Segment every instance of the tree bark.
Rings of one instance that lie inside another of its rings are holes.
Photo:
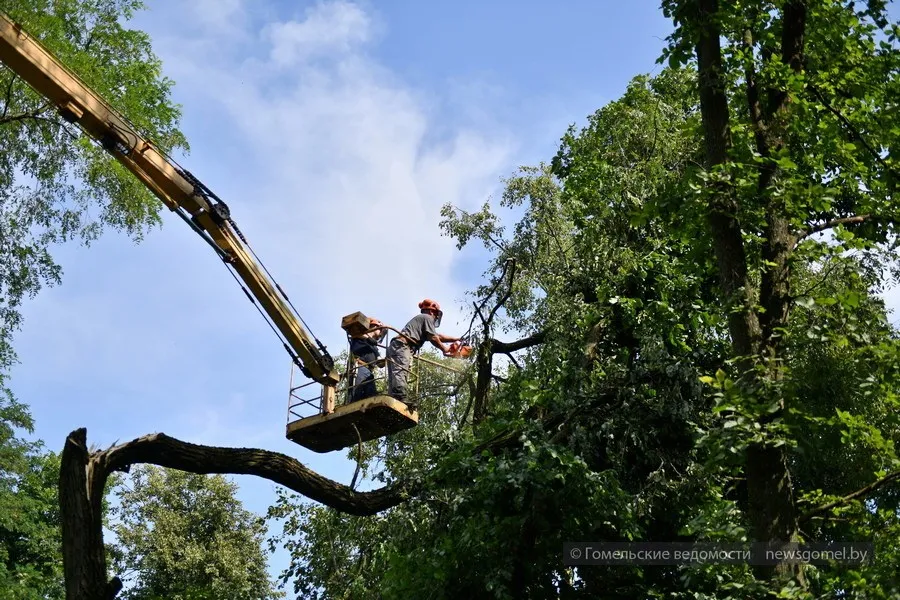
[[[783,204],[771,198],[767,206],[767,237],[762,257],[774,263],[774,267],[765,269],[762,282],[760,302],[766,309],[765,332],[754,305],[754,291],[748,274],[749,269],[734,197],[725,181],[720,180],[709,202],[708,219],[718,266],[720,283],[729,311],[729,329],[733,348],[751,394],[756,393],[759,375],[752,368],[759,356],[776,350],[770,346],[773,331],[786,321],[788,302],[788,261],[792,243]],[[768,444],[751,444],[746,455],[746,469],[749,517],[754,537],[758,541],[787,541],[795,539],[798,531],[797,515],[789,470],[783,447],[774,447]],[[699,90],[707,166],[712,171],[729,161],[730,136],[728,100],[724,84],[718,0],[698,0],[693,24],[697,27],[696,50],[699,74]],[[793,65],[800,65],[799,54],[802,45],[802,16],[798,17],[794,1],[785,10],[784,59]],[[751,79],[747,91],[751,115],[757,126],[757,140],[767,152],[771,146],[771,124],[760,121],[758,90]],[[773,93],[769,95],[768,115],[772,115],[786,100]],[[765,195],[775,170],[760,175],[759,193]],[[792,573],[786,565],[775,570],[782,573]],[[795,40],[799,27],[800,45]]]
[[[59,492],[63,546],[63,561],[67,600],[97,600],[114,598],[121,588],[121,583],[117,578],[107,582],[105,548],[102,535],[102,513],[101,506],[106,474],[95,470],[87,450],[86,429],[81,428],[68,435],[61,457]]]
[[[476,426],[482,422],[487,413],[489,388],[492,371],[492,364],[493,356],[492,347],[493,339],[487,336],[478,346],[475,364],[476,364],[476,370],[475,389],[473,403],[473,426]],[[489,331],[489,321],[485,323],[484,329]]]
[[[739,357],[748,357],[754,354],[758,346],[760,335],[758,318],[753,308],[754,290],[748,275],[747,259],[740,224],[737,217],[737,203],[727,186],[719,184],[716,192],[711,196],[707,212],[719,274],[719,282],[727,303],[736,309],[728,311],[729,330],[735,354]],[[720,29],[716,21],[718,9],[718,0],[700,0],[695,18],[699,30],[696,45],[701,113],[706,151],[706,166],[711,170],[728,162],[728,150],[731,144],[729,107],[723,79],[723,68],[720,41]]]

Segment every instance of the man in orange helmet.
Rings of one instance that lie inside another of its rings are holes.
[[[388,395],[394,398],[407,403],[411,410],[416,410],[415,405],[410,403],[407,398],[408,394],[407,383],[409,373],[412,366],[412,356],[428,341],[437,348],[446,356],[452,356],[449,348],[445,346],[443,342],[458,342],[460,338],[437,333],[436,329],[440,326],[441,319],[443,314],[438,303],[428,298],[418,304],[421,313],[412,318],[401,331],[401,334],[393,339],[387,348],[388,378]]]

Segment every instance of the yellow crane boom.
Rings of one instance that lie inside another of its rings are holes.
[[[308,333],[286,295],[257,260],[242,234],[232,220],[227,206],[204,185],[160,151],[107,103],[8,16],[0,12],[0,60],[40,94],[52,102],[65,120],[77,124],[130,171],[168,207],[187,222],[214,247],[222,259],[231,266],[246,286],[248,297],[259,305],[283,337],[286,349],[308,377],[323,384],[323,400],[330,400],[340,377],[334,366],[334,361],[322,344]]]

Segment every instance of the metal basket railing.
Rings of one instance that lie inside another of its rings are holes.
[[[354,392],[368,382],[356,380],[360,366],[365,366],[369,368],[377,395],[388,395],[388,367],[387,348],[396,334],[389,333],[382,341],[375,344],[379,350],[379,358],[371,363],[363,363],[349,351],[349,336],[348,340],[348,358],[336,390],[335,398],[338,406],[365,399],[361,397],[354,398]],[[298,366],[292,362],[291,367],[287,419],[289,423],[324,413],[323,398],[320,385],[313,381],[298,382],[303,377]],[[415,352],[407,383],[409,396],[406,401],[413,404],[421,397],[428,395],[428,390],[421,388],[427,369],[457,370]]]

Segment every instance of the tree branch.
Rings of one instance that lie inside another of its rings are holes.
[[[492,243],[502,252],[506,251],[506,246],[489,234],[488,234],[486,230],[482,228],[482,232],[485,237]],[[462,214],[466,216],[471,216],[471,213],[460,208],[454,205],[452,208]]]
[[[506,354],[538,345],[544,342],[546,338],[546,332],[540,331],[525,338],[512,342],[503,342],[492,338],[491,351],[494,353],[502,353]]]
[[[797,234],[797,240],[798,242],[814,234],[830,229],[839,225],[854,224],[859,224],[875,217],[870,214],[860,215],[832,219],[824,223],[813,226],[806,230]]]
[[[855,139],[862,144],[869,154],[889,172],[895,172],[892,168],[884,159],[868,142],[859,131],[849,120],[849,119],[827,101],[823,93],[812,83],[807,83],[808,86],[818,98],[822,105],[838,119]]]
[[[521,370],[521,366],[515,358],[513,354],[508,352],[507,351],[506,355],[518,370]]]
[[[30,111],[32,112],[21,113],[7,116],[5,113],[0,119],[0,125],[13,122],[31,119],[34,119],[38,117],[38,111]]]
[[[483,301],[481,306],[476,306],[477,313],[482,322],[482,340],[478,345],[475,362],[476,374],[475,392],[473,402],[473,427],[478,425],[487,414],[488,397],[492,372],[492,361],[494,353],[492,346],[494,340],[490,337],[493,320],[497,312],[511,296],[517,261],[513,258],[509,258],[505,263],[502,271],[490,293]],[[509,283],[504,294],[499,297],[490,311],[486,319],[480,310],[486,303],[489,298],[506,278],[509,274]]]
[[[793,296],[792,300],[796,300],[808,296],[816,289],[828,280],[831,274],[840,263],[833,261],[829,261],[827,268],[823,269],[824,272],[817,282],[811,285],[804,291]]]
[[[7,95],[6,104],[4,108],[4,112],[0,120],[0,124],[30,119],[46,120],[55,123],[55,121],[42,116],[45,111],[54,105],[49,101],[44,103],[34,110],[9,116],[7,116],[7,108],[11,97]],[[11,92],[12,81],[9,88],[7,91],[8,95]]]
[[[0,117],[0,125],[13,122],[29,120],[40,121],[48,123],[56,126],[64,133],[74,139],[78,139],[78,135],[72,131],[63,123],[53,118],[48,117],[43,114],[46,110],[47,106],[37,110],[27,113],[23,113],[10,116],[4,116]]]
[[[0,115],[0,124],[6,118],[12,98],[12,93],[13,87],[18,78],[18,74],[13,73],[11,77],[8,85],[6,90],[4,106],[2,115]]]
[[[480,309],[484,307],[489,299],[496,291],[505,278],[506,272],[510,265],[515,263],[515,259],[509,257],[505,262],[502,270],[492,287],[482,300],[480,304],[472,302],[476,312],[473,315],[467,330],[467,335],[471,330],[475,319],[476,313],[484,326],[488,323],[482,314]]]
[[[501,282],[508,266],[509,268],[509,285],[505,293],[497,302],[488,315],[488,322],[492,322],[494,316],[499,309],[509,298],[512,292],[513,286],[513,280],[515,275],[516,265],[515,259],[508,259],[504,267],[504,272],[501,276]]]
[[[401,487],[393,486],[367,492],[356,492],[349,487],[335,482],[316,473],[295,459],[280,453],[258,449],[217,447],[188,443],[160,433],[144,436],[93,455],[91,461],[104,469],[106,473],[126,470],[133,464],[148,463],[198,474],[244,474],[262,477],[342,512],[360,516],[372,515],[401,503],[406,495]]]
[[[800,517],[800,521],[803,522],[837,507],[844,505],[852,501],[863,497],[896,480],[900,480],[900,471],[895,471],[850,494],[836,500],[812,509]]]

